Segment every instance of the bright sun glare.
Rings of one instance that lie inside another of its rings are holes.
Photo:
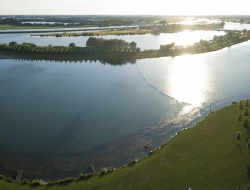
[[[173,97],[179,101],[188,103],[194,106],[195,107],[201,106],[202,104],[205,100],[205,94],[207,90],[207,72],[205,64],[201,64],[202,60],[197,56],[191,56],[187,55],[185,56],[179,57],[173,60],[172,64],[174,65],[171,67],[170,76],[165,78],[165,83],[168,89],[168,94],[172,97]]]

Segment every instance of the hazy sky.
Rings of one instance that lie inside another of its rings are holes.
[[[81,15],[98,14],[106,14],[110,15],[113,14],[120,15],[118,14],[135,15],[172,15],[183,14],[188,15],[203,14],[207,15],[208,14],[225,15],[223,14],[232,15],[250,15],[250,0],[181,0],[0,0],[0,15],[9,14],[77,14]]]

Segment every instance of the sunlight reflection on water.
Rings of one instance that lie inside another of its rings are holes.
[[[207,69],[205,64],[201,64],[202,60],[197,56],[195,57],[188,55],[184,56],[181,56],[171,62],[172,66],[170,68],[169,75],[165,77],[165,90],[167,94],[179,101],[188,103],[196,107],[201,106],[205,99],[206,91],[208,87],[207,82]],[[184,108],[185,112],[190,110],[193,106],[189,106]]]

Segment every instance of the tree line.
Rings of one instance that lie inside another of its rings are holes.
[[[106,49],[110,51],[127,52],[135,52],[135,51],[139,52],[140,50],[140,48],[138,48],[136,42],[132,41],[133,42],[129,43],[124,40],[118,39],[107,39],[91,37],[87,40],[86,45],[88,47],[94,47],[99,48]]]
[[[196,24],[192,25],[184,24],[168,24],[167,21],[161,20],[158,25],[154,24],[153,26],[145,26],[140,28],[145,29],[147,29],[152,31],[152,34],[169,33],[173,33],[180,32],[186,30],[194,31],[195,30],[215,30],[219,28],[223,28],[225,24],[224,22],[215,23],[207,24]]]
[[[32,43],[25,43],[19,44],[16,42],[11,42],[8,44],[0,44],[0,51],[4,51],[24,53],[37,54],[51,54],[74,55],[89,55],[108,54],[113,55],[115,54],[126,57],[128,55],[139,55],[144,58],[148,57],[153,56],[153,54],[161,56],[168,55],[180,55],[184,53],[197,53],[213,51],[238,43],[245,41],[250,39],[250,31],[245,30],[241,31],[227,31],[225,35],[218,36],[214,36],[212,40],[201,40],[197,42],[192,45],[184,46],[179,46],[174,43],[163,45],[161,45],[159,49],[154,49],[141,51],[135,42],[130,43],[120,39],[107,39],[91,37],[87,40],[85,47],[79,47],[74,43],[70,43],[69,46],[51,46],[53,45],[45,46],[38,46]]]
[[[87,41],[85,47],[79,47],[74,43],[70,43],[69,46],[51,46],[53,45],[45,46],[38,46],[33,43],[26,43],[18,44],[18,43],[14,41],[9,43],[10,44],[0,44],[0,50],[5,51],[24,53],[47,54],[99,54],[108,53],[123,52],[125,53],[140,52],[140,49],[135,42],[133,42],[129,43],[123,40],[117,39],[110,39],[96,38],[90,37]]]

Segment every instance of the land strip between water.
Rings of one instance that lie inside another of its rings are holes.
[[[135,42],[128,43],[123,40],[115,39],[105,40],[102,38],[96,38],[90,37],[87,42],[87,47],[76,47],[74,43],[70,43],[69,47],[65,46],[37,46],[34,44],[25,43],[21,44],[17,44],[16,42],[10,42],[9,45],[5,44],[0,44],[0,53],[3,57],[7,57],[25,59],[59,60],[130,60],[148,58],[152,58],[172,56],[172,57],[187,54],[196,54],[210,52],[219,50],[240,43],[250,40],[250,31],[244,30],[242,31],[227,31],[227,34],[223,36],[216,36],[210,41],[205,40],[201,40],[197,42],[192,45],[185,46],[178,46],[173,43],[165,45],[161,45],[159,49],[153,50],[143,50],[142,52]]]

